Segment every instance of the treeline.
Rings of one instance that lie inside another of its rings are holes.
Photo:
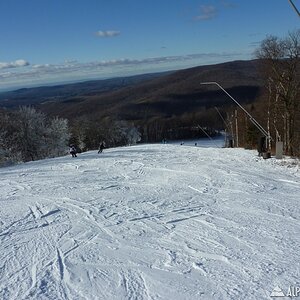
[[[117,121],[107,118],[101,121],[92,121],[85,117],[78,118],[71,123],[66,119],[56,117],[51,118],[31,107],[24,106],[14,111],[0,111],[0,164],[1,166],[10,164],[60,156],[68,154],[68,148],[70,144],[75,144],[78,151],[80,152],[89,150],[98,149],[100,142],[105,141],[106,147],[111,147],[134,144],[141,140],[141,135],[137,128],[129,122],[123,121]]]
[[[107,147],[112,147],[137,144],[137,142],[150,143],[160,142],[165,139],[167,140],[186,139],[206,137],[204,132],[200,128],[205,128],[205,130],[210,136],[214,136],[223,128],[223,124],[217,112],[214,108],[204,109],[191,113],[183,113],[180,115],[174,115],[170,117],[157,116],[134,120],[123,120],[113,116],[100,117],[88,115],[83,115],[77,118],[70,120],[70,128],[71,134],[70,143],[76,145],[82,151],[97,149],[101,141],[105,141]]]
[[[245,107],[250,113],[264,128],[272,138],[271,144],[267,145],[268,151],[273,151],[277,141],[282,141],[284,146],[284,153],[293,156],[300,156],[300,90],[300,30],[288,34],[287,37],[281,38],[274,36],[269,36],[262,41],[256,52],[256,56],[260,59],[260,72],[265,82],[265,86],[264,91],[256,102]],[[235,145],[242,146],[251,148],[257,145],[257,140],[262,134],[242,111],[233,109],[227,116],[227,130],[234,138]]]
[[[66,146],[70,137],[68,122],[66,119],[58,118],[51,118],[31,107],[21,107],[15,111],[4,111],[0,112],[0,165],[4,165],[13,163],[31,161],[44,158],[60,156],[66,153]]]
[[[217,111],[213,108],[205,110],[205,109],[190,113],[185,113],[179,116],[177,115],[167,118],[157,117],[153,117],[149,119],[139,121],[138,125],[142,134],[142,142],[159,142],[164,139],[168,140],[195,139],[206,137],[206,133],[210,136],[215,136],[224,127],[222,121],[219,116]]]
[[[50,117],[32,107],[24,106],[16,110],[6,110],[0,111],[0,166],[29,161],[66,155],[71,144],[75,145],[79,152],[98,149],[100,142],[105,141],[106,147],[112,147],[136,144],[138,142],[160,142],[164,140],[189,139],[216,135],[222,127],[222,123],[215,109],[203,109],[197,112],[191,113],[184,113],[179,116],[174,115],[168,118],[154,117],[137,121],[119,120],[114,117],[105,117],[100,119],[96,119],[83,115],[75,119],[69,120],[62,118],[54,117]]]
[[[135,144],[141,140],[141,134],[137,127],[131,122],[120,120],[116,120],[112,117],[107,117],[100,120],[91,119],[86,116],[82,116],[72,121],[70,126],[71,128],[71,134],[70,143],[75,144],[80,151],[86,151],[91,150],[98,149],[99,145],[102,141],[105,141],[106,147],[113,147],[127,145],[131,145]]]

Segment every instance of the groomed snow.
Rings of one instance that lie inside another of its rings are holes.
[[[296,167],[290,167],[274,159],[264,160],[258,157],[255,151],[239,149],[205,148],[174,144],[161,145],[157,144],[107,149],[101,155],[94,151],[84,153],[73,159],[69,156],[28,163],[17,166],[0,169],[0,299],[148,299],[269,299],[274,288],[278,286],[284,291],[290,286],[300,286],[300,210],[299,206],[300,186],[300,177]]]

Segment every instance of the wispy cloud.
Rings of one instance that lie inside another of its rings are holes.
[[[21,59],[11,62],[0,62],[0,69],[16,68],[21,67],[28,66],[29,64],[30,63],[25,60]]]
[[[101,61],[97,61],[85,63],[81,63],[74,61],[67,61],[61,64],[51,64],[31,65],[25,68],[12,69],[8,70],[0,70],[0,89],[4,89],[49,83],[56,83],[66,81],[70,81],[85,80],[93,78],[106,78],[120,76],[128,76],[138,74],[186,68],[199,65],[217,63],[237,59],[244,59],[245,53],[235,52],[223,52],[219,53],[199,53],[186,55],[170,56],[153,57],[141,59],[131,59],[127,58]]]
[[[219,13],[219,10],[230,9],[236,8],[237,6],[237,4],[231,1],[225,0],[220,0],[215,4],[217,5],[201,5],[200,8],[200,13],[196,16],[193,19],[196,21],[206,21],[211,20],[217,17]]]
[[[257,48],[261,45],[261,41],[252,41],[254,42],[250,42],[249,45],[251,47],[253,47]]]
[[[204,5],[200,6],[200,14],[194,17],[194,20],[199,21],[205,21],[210,20],[216,17],[218,12],[216,7],[212,5]]]
[[[96,36],[104,38],[110,37],[114,37],[119,35],[122,33],[119,31],[114,30],[110,30],[102,31],[101,30],[96,32]]]
[[[237,7],[237,4],[226,0],[221,0],[221,3],[223,7],[228,8],[233,8]]]

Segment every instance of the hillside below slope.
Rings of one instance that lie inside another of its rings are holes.
[[[258,67],[259,61],[253,60],[251,61],[236,61],[220,64],[196,67],[178,71],[133,85],[99,94],[85,95],[74,96],[64,101],[46,101],[39,107],[45,112],[54,115],[58,115],[72,119],[82,116],[87,116],[91,119],[100,119],[107,116],[113,116],[118,119],[126,120],[141,121],[154,117],[167,118],[174,115],[178,116],[206,110],[215,106],[222,107],[228,107],[233,105],[228,96],[218,88],[214,86],[204,86],[199,83],[209,81],[214,81],[218,82],[243,104],[254,102],[260,94],[263,83],[258,71]]]
[[[205,117],[207,111],[216,107],[229,107],[233,105],[228,96],[215,86],[203,86],[199,83],[206,81],[214,81],[218,82],[243,104],[254,102],[261,92],[263,83],[258,70],[259,60],[251,60],[249,61],[235,61],[212,65],[200,66],[177,71],[139,75],[127,77],[115,78],[54,86],[44,86],[36,88],[28,88],[4,93],[0,93],[0,107],[14,109],[22,105],[34,105],[47,114],[63,117],[72,120],[82,118],[98,121],[106,117],[132,121],[141,125],[153,118],[167,119],[173,117],[179,118],[185,115],[192,119],[194,113],[200,113],[199,118]],[[215,111],[214,118],[218,118]]]

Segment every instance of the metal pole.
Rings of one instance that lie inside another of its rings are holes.
[[[228,145],[227,137],[227,133],[228,125],[222,115],[217,107],[214,107],[218,113],[220,117],[224,123],[225,127],[225,145],[223,146],[227,147]]]
[[[212,141],[213,141],[217,148],[219,148],[219,145],[217,145],[208,133],[198,124],[199,125],[197,125],[199,129],[201,129],[208,138]]]
[[[226,121],[225,120],[217,107],[214,107],[223,121],[226,127],[227,127]]]
[[[240,103],[231,96],[221,85],[216,82],[204,82],[199,84],[206,85],[216,85],[225,93],[243,110],[249,118],[251,122],[255,125],[262,134],[269,139],[272,140],[271,136],[268,133],[255,119],[244,107],[240,105]]]
[[[300,18],[300,13],[295,5],[292,1],[293,0],[289,0],[289,2]]]
[[[239,147],[238,131],[238,123],[237,110],[235,110],[235,121],[236,125],[235,123],[236,129],[236,147]]]

